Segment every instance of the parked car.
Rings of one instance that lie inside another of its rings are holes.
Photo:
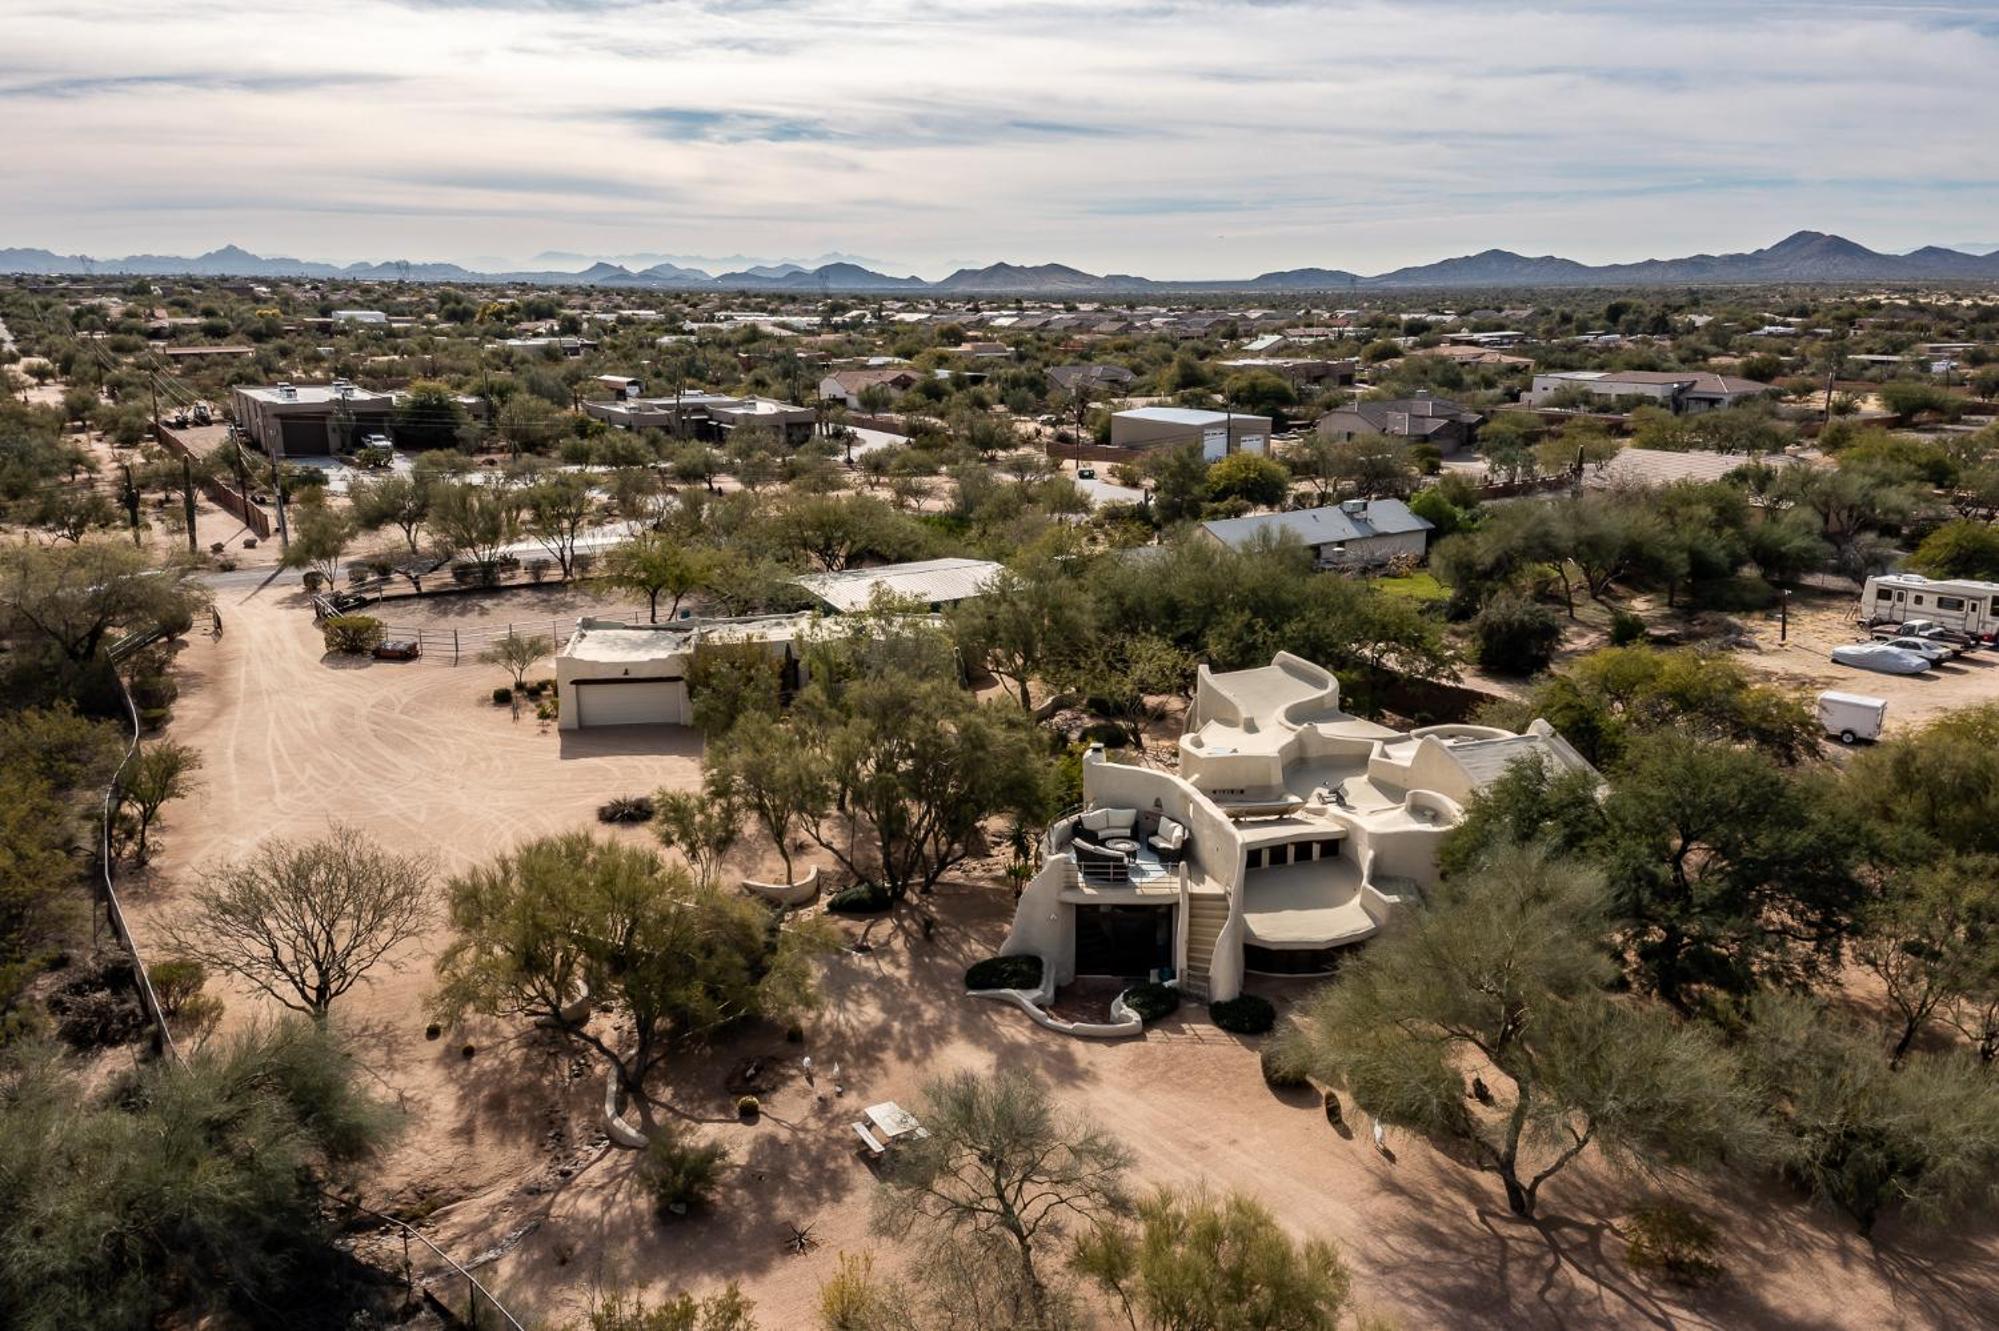
[[[380,642],[373,650],[373,658],[381,660],[416,660],[421,656],[420,641],[413,639],[391,639]]]
[[[1902,634],[1923,637],[1931,640],[1956,644],[1965,650],[1981,645],[1981,640],[1963,631],[1929,619],[1905,620],[1898,626]]]
[[[199,426],[206,426],[211,424],[213,420],[210,405],[205,402],[195,402],[193,409],[193,419],[195,424]]]
[[[1830,656],[1835,663],[1882,673],[1911,675],[1920,674],[1930,669],[1932,663],[1929,657],[1883,643],[1867,642],[1842,645],[1832,649]]]
[[[1079,466],[1077,473],[1078,478],[1092,480],[1096,479],[1096,471],[1094,467],[1086,466]]]
[[[1954,645],[1935,642],[1926,638],[1909,635],[1902,635],[1883,640],[1886,645],[1927,657],[1934,665],[1939,665],[1957,655],[1959,650]]]
[[[1887,702],[1882,699],[1856,694],[1830,690],[1818,694],[1816,701],[1816,717],[1827,734],[1834,736],[1843,744],[1852,745],[1862,740],[1871,741],[1878,738],[1884,725]]]

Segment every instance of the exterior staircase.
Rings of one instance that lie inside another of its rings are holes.
[[[1228,919],[1229,907],[1226,895],[1218,892],[1192,892],[1188,897],[1187,960],[1180,987],[1184,996],[1191,1000],[1204,1002],[1208,999],[1211,964],[1216,945]]]

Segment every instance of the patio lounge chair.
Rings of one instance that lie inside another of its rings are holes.
[[[1149,845],[1155,850],[1162,865],[1176,865],[1181,860],[1187,837],[1187,830],[1184,825],[1172,819],[1160,817],[1156,833],[1148,838]]]
[[[1110,883],[1124,883],[1129,881],[1129,859],[1124,853],[1107,849],[1079,838],[1071,844],[1078,868],[1086,880]]]

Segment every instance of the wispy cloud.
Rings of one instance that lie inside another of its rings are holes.
[[[1754,247],[1801,226],[1841,231],[1884,249],[1982,233],[1999,209],[1999,106],[1976,94],[1999,65],[1999,16],[1990,2],[1565,0],[1528,7],[1445,0],[1160,0],[631,0],[237,0],[20,0],[9,13],[0,84],[10,123],[0,242],[111,251],[209,248],[222,239],[303,255],[608,253],[861,250],[926,273],[960,257],[1053,257],[1082,267],[1196,276],[1313,264],[1370,270],[1491,245],[1591,259]]]

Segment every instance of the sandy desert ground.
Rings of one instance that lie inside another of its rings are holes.
[[[405,1133],[362,1190],[371,1204],[412,1216],[461,1259],[491,1256],[483,1268],[520,1313],[555,1318],[581,1309],[595,1287],[702,1290],[740,1280],[768,1328],[810,1327],[817,1288],[843,1251],[865,1250],[872,1175],[854,1153],[848,1124],[877,1099],[914,1103],[924,1080],[948,1068],[1024,1067],[1049,1080],[1066,1106],[1109,1125],[1139,1153],[1141,1183],[1207,1183],[1257,1194],[1297,1231],[1336,1239],[1354,1270],[1358,1296],[1405,1327],[1958,1327],[1999,1324],[1999,1234],[1911,1233],[1889,1224],[1870,1246],[1845,1223],[1764,1184],[1616,1178],[1594,1161],[1549,1185],[1538,1225],[1509,1218],[1493,1187],[1415,1141],[1391,1134],[1394,1161],[1328,1127],[1314,1095],[1271,1093],[1258,1076],[1255,1042],[1226,1035],[1189,1010],[1135,1040],[1102,1045],[1065,1038],[961,993],[961,968],[997,947],[1010,909],[1002,885],[975,881],[947,886],[934,902],[936,936],[875,922],[868,954],[842,952],[825,963],[825,1007],[807,1022],[802,1046],[764,1029],[680,1061],[670,1072],[671,1108],[732,1148],[737,1166],[713,1212],[661,1225],[637,1188],[632,1157],[597,1145],[601,1073],[524,1031],[483,1022],[427,1044],[424,1001],[439,933],[407,949],[406,968],[352,994],[337,1020],[355,1035],[363,1063],[406,1112]],[[198,635],[181,657],[185,688],[171,732],[205,754],[202,791],[169,811],[156,880],[136,903],[142,946],[200,863],[243,851],[267,834],[312,835],[337,818],[363,827],[396,849],[429,851],[446,874],[538,833],[595,824],[591,810],[607,796],[696,781],[699,746],[688,731],[657,729],[570,737],[486,703],[494,670],[326,659],[295,588],[236,586],[218,595],[228,632],[217,642]],[[1723,1218],[1731,1276],[1699,1295],[1635,1280],[1624,1267],[1616,1217],[1659,1191],[1688,1194]],[[422,613],[466,624],[577,612],[574,594],[550,588],[519,596],[439,600]],[[745,1057],[775,1055],[781,1080],[756,1125],[736,1123],[724,1082]],[[816,1246],[795,1256],[784,1245],[794,1226],[808,1227]],[[231,994],[234,1021],[256,1013],[255,1000]],[[795,1060],[809,1052],[820,1070],[808,1086]]]

